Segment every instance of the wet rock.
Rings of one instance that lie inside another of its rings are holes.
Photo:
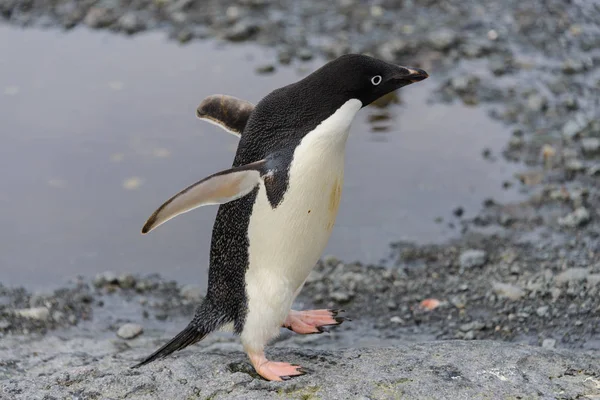
[[[548,306],[541,306],[536,309],[536,314],[540,317],[545,317],[547,314],[548,316],[549,308]]]
[[[574,74],[579,73],[584,71],[585,67],[584,63],[580,60],[568,59],[563,63],[562,68],[563,73],[568,74]]]
[[[600,150],[600,138],[590,137],[588,138],[583,138],[581,141],[581,145],[583,153],[589,156],[597,154]]]
[[[89,10],[84,19],[84,23],[91,28],[97,29],[106,27],[110,25],[115,22],[116,18],[114,14],[110,9],[99,7],[93,7],[89,9]]]
[[[132,12],[128,12],[120,17],[117,23],[120,29],[124,31],[129,34],[133,34],[141,31],[145,29],[144,21],[139,18],[138,15]]]
[[[515,301],[521,299],[525,294],[523,289],[515,285],[498,282],[494,282],[492,285],[492,290],[497,294],[508,298]]]
[[[275,66],[271,64],[265,64],[267,65],[263,65],[256,68],[256,72],[259,74],[266,74],[273,73],[275,70]]]
[[[126,274],[121,274],[117,279],[118,285],[122,288],[129,289],[127,288],[132,288],[136,285],[136,280],[134,276],[130,274],[124,273]]]
[[[455,45],[459,41],[455,32],[449,29],[440,29],[433,32],[429,35],[429,44],[435,49],[440,51],[444,51],[449,49]]]
[[[585,166],[582,161],[581,161],[577,159],[570,159],[565,163],[565,167],[569,172],[574,173],[580,172],[585,170]]]
[[[299,59],[303,61],[307,61],[312,59],[314,55],[313,56],[313,52],[310,49],[306,48],[302,48],[298,50],[297,54],[296,54]]]
[[[48,320],[50,316],[50,312],[48,308],[44,307],[37,307],[33,308],[29,308],[25,309],[15,310],[15,314],[16,314],[22,317],[36,320],[43,321]]]
[[[200,286],[198,285],[193,284],[190,284],[183,286],[180,291],[181,296],[186,299],[190,301],[197,302],[203,299],[203,292]]]
[[[224,32],[224,37],[231,41],[244,41],[250,39],[260,29],[258,25],[245,19],[244,19],[237,22],[229,28]]]
[[[485,323],[478,321],[474,321],[472,322],[463,324],[459,327],[460,331],[464,332],[475,331],[481,330],[485,328]]]
[[[133,323],[128,323],[123,325],[119,328],[117,332],[117,336],[124,339],[131,339],[136,337],[143,333],[143,328],[141,325]]]
[[[544,348],[551,349],[555,348],[556,344],[556,340],[554,339],[544,339],[542,343],[542,347]]]
[[[574,228],[582,226],[586,224],[590,221],[591,217],[589,211],[583,207],[579,207],[572,212],[563,217],[558,219],[558,224],[563,227],[570,228]]]
[[[570,268],[562,272],[555,277],[555,282],[559,284],[563,284],[568,282],[572,282],[583,281],[588,277],[589,273],[588,268],[575,267],[574,268]]]
[[[459,262],[461,269],[470,269],[483,266],[487,259],[487,255],[485,251],[481,250],[470,249],[462,252],[459,257]]]

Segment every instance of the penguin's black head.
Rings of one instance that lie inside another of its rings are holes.
[[[357,99],[361,101],[363,108],[379,98],[395,90],[427,78],[428,74],[420,69],[396,65],[369,56],[357,54],[346,54],[328,63],[315,72],[315,76],[320,82],[324,90],[336,95],[340,95],[346,99]]]

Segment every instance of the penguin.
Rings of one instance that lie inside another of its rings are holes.
[[[137,368],[198,342],[212,332],[229,328],[238,336],[255,371],[267,381],[282,381],[307,373],[301,366],[269,360],[265,354],[265,346],[285,327],[298,334],[318,334],[348,319],[338,315],[344,310],[328,309],[298,311],[291,309],[309,274],[321,256],[332,232],[341,198],[344,175],[345,149],[350,127],[357,113],[372,102],[395,90],[427,78],[429,74],[421,69],[397,65],[363,54],[345,54],[327,63],[302,79],[270,92],[256,104],[228,95],[209,95],[196,109],[198,119],[213,123],[240,138],[231,168],[213,174],[187,187],[164,202],[148,219],[141,230],[144,235],[178,215],[205,205],[219,205],[212,232],[207,293],[191,321],[179,334],[132,368]]]

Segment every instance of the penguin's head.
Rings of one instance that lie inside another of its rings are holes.
[[[357,54],[347,54],[341,56],[325,65],[315,74],[323,88],[333,94],[344,97],[346,100],[355,99],[361,101],[363,108],[383,96],[395,90],[427,78],[428,74],[423,70],[416,68],[401,66],[368,56]]]

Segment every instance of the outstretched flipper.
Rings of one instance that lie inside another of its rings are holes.
[[[201,119],[219,126],[230,133],[240,137],[254,108],[254,104],[244,100],[231,96],[219,94],[206,97],[197,108],[196,112],[196,116]]]
[[[159,207],[148,219],[142,229],[143,234],[147,233],[176,216],[204,205],[227,203],[247,195],[259,184],[261,178],[269,172],[267,165],[267,158],[256,162],[222,171],[212,175],[190,186],[173,196]]]

